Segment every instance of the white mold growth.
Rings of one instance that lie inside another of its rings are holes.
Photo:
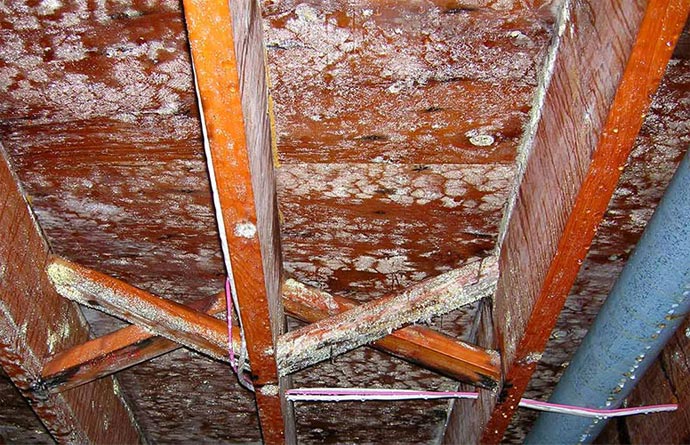
[[[279,392],[279,389],[277,385],[265,385],[260,388],[261,393],[266,396],[277,396]]]
[[[481,147],[487,147],[493,144],[495,140],[493,136],[486,134],[479,134],[477,135],[473,135],[469,137],[469,142],[473,145]]]
[[[239,237],[251,239],[255,236],[257,232],[257,228],[253,223],[249,222],[243,222],[235,225],[234,234]]]
[[[62,61],[73,62],[84,59],[87,55],[87,50],[84,46],[82,41],[76,36],[70,36],[55,48],[55,56]]]
[[[59,9],[63,7],[62,1],[58,0],[42,0],[38,6],[37,11],[38,15],[51,15],[56,13]]]

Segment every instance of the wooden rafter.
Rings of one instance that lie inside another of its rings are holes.
[[[220,228],[227,242],[232,270],[228,272],[234,285],[241,310],[240,316],[244,326],[263,440],[267,444],[294,443],[294,419],[283,395],[288,382],[279,378],[275,357],[277,336],[284,332],[285,324],[280,297],[282,264],[279,237],[277,204],[272,159],[262,24],[258,2],[250,0],[183,0],[184,12],[200,98],[206,125],[213,176],[224,227]]]
[[[288,280],[284,287],[298,306],[305,307],[305,301],[315,302],[303,312],[302,317],[308,319],[320,313],[325,316],[342,311],[341,315],[325,319],[327,326],[316,330],[296,331],[299,335],[284,334],[277,341],[279,373],[286,374],[331,357],[330,353],[341,353],[359,346],[365,339],[372,342],[385,337],[391,330],[457,308],[457,301],[470,301],[490,295],[493,291],[497,277],[495,262],[481,269],[482,262],[472,263],[461,269],[414,285],[398,296],[358,306],[347,301],[340,310],[335,303],[327,313],[318,307],[327,305],[325,294]],[[56,257],[47,267],[48,274],[60,294],[69,299],[137,324],[142,328],[217,359],[227,361],[227,330],[225,322],[195,311],[191,308],[147,293],[116,279]],[[401,331],[391,347],[394,353],[410,355],[416,360],[427,355],[442,368],[453,362],[461,362],[465,368],[470,368],[473,376],[496,376],[497,372],[494,354],[466,346],[456,346],[452,340],[439,335],[417,338],[420,330],[412,329],[407,332]],[[93,344],[87,344],[58,358],[58,363],[50,365],[51,375],[58,379],[68,369],[77,370],[79,366],[76,355],[83,356],[88,362],[93,352]],[[128,350],[132,327],[122,334],[113,333],[108,342],[116,348]],[[323,337],[324,329],[328,330],[328,324],[344,320],[349,332],[334,331],[335,337]],[[449,354],[455,351],[464,354],[470,351],[475,362],[463,357],[449,361]],[[334,344],[334,350],[330,349],[332,339],[348,339],[347,344]],[[136,341],[147,341],[146,346],[150,348],[152,343],[137,333]],[[328,350],[329,355],[317,354],[309,355],[314,350]],[[96,371],[82,371],[81,375],[92,376]],[[378,319],[376,323],[369,322],[374,318]],[[422,335],[429,331],[421,329]]]
[[[500,258],[501,269],[509,272],[502,275],[497,288],[494,318],[505,374],[503,389],[498,401],[487,392],[470,412],[455,413],[446,434],[446,443],[499,443],[543,351],[602,218],[687,17],[690,2],[686,0],[650,0],[645,9],[640,2],[593,1],[568,3],[559,44],[556,50],[551,81],[548,88],[515,206],[509,220]]]
[[[108,334],[91,340],[55,354],[44,365],[41,373],[42,385],[47,391],[62,392],[98,379],[175,350],[181,347],[181,344],[156,335],[136,325],[131,325]],[[212,314],[225,311],[225,300],[214,296],[190,304],[190,308]],[[239,353],[240,343],[239,332],[233,331],[233,346]]]
[[[54,356],[45,364],[42,374],[43,386],[52,391],[63,391],[124,369],[178,348],[180,344],[155,335],[139,326],[133,325],[73,347]],[[410,326],[394,332],[371,345],[379,349],[464,382],[487,388],[496,387],[500,374],[498,366],[499,358],[496,352],[476,347],[457,340],[423,326]],[[359,305],[355,301],[342,297],[337,297],[289,278],[283,286],[283,302],[289,314],[304,321],[314,322],[345,311]],[[225,297],[223,292],[189,306],[196,310],[204,310],[210,315],[225,313]],[[239,349],[238,333],[234,331],[233,345]],[[121,291],[129,288],[121,285],[117,288]],[[102,279],[99,284],[108,286]]]
[[[75,304],[64,299],[56,294],[45,274],[44,266],[48,258],[48,248],[24,198],[4,154],[0,148],[0,233],[2,237],[0,244],[0,363],[13,382],[30,403],[34,411],[56,441],[63,443],[137,443],[142,441],[139,429],[126,403],[119,393],[116,382],[111,378],[98,381],[63,394],[47,394],[38,384],[44,359],[50,353],[86,341],[89,334],[88,326]]]

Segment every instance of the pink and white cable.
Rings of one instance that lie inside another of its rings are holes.
[[[469,399],[477,399],[479,394],[475,392],[451,392],[408,390],[397,390],[358,388],[301,388],[287,390],[286,395],[288,401],[311,401],[328,402],[351,401],[388,401],[446,399],[450,398]],[[615,409],[598,409],[558,404],[529,399],[522,399],[519,403],[520,407],[542,411],[546,411],[595,418],[605,418],[673,411],[677,410],[678,404],[653,405],[638,407]]]

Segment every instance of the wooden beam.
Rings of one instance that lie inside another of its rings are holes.
[[[279,236],[277,203],[270,132],[267,79],[261,15],[258,0],[183,0],[184,10],[202,111],[205,121],[212,172],[212,178],[221,217],[221,237],[226,239],[228,270],[241,309],[240,318],[244,327],[263,440],[269,444],[295,443],[294,422],[291,406],[285,401],[284,392],[290,382],[279,379],[276,361],[276,340],[286,329],[280,295],[282,264]]]
[[[43,386],[52,391],[63,391],[124,369],[178,348],[180,344],[158,336],[133,324],[104,336],[73,347],[56,355],[44,365],[42,374]],[[371,345],[376,348],[467,383],[491,389],[496,387],[501,374],[498,365],[500,360],[496,352],[467,344],[422,326],[411,326],[398,330]],[[358,305],[357,301],[335,296],[288,278],[283,286],[283,304],[290,315],[307,322],[314,322],[348,310]],[[210,315],[225,312],[225,297],[222,293],[200,301],[190,307],[196,310],[203,310]],[[235,329],[233,341],[235,348],[239,349],[239,338]],[[121,292],[129,288],[121,284],[118,288]],[[97,284],[110,287],[102,279]],[[136,292],[131,298],[138,299]],[[90,276],[94,281],[98,276]]]
[[[226,322],[195,310],[190,307],[148,293],[119,280],[59,258],[53,257],[46,269],[49,277],[58,293],[68,299],[86,306],[125,320],[153,333],[164,337],[196,351],[222,361],[229,361],[228,344],[228,330]]]
[[[89,329],[77,306],[56,294],[45,274],[44,268],[48,255],[48,248],[23,196],[4,152],[0,146],[0,233],[2,237],[0,244],[0,365],[30,404],[34,411],[56,441],[62,443],[142,443],[140,431],[126,403],[120,394],[116,381],[111,378],[97,381],[65,394],[48,394],[38,386],[44,357],[52,352],[86,341],[89,334]]]
[[[495,258],[491,257],[483,260],[470,263],[460,268],[418,283],[398,294],[386,296],[371,302],[357,306],[347,311],[288,333],[281,337],[278,347],[278,361],[281,372],[290,373],[331,357],[377,340],[384,337],[391,332],[408,324],[420,321],[425,321],[481,299],[493,295],[498,277],[498,266]]]
[[[690,0],[615,1],[592,0],[566,2],[559,29],[560,36],[553,50],[553,74],[547,84],[543,104],[538,104],[539,119],[535,120],[535,133],[514,205],[509,217],[500,257],[501,270],[506,271],[499,281],[495,303],[494,320],[505,373],[505,384],[498,400],[485,393],[470,413],[456,414],[464,417],[456,431],[447,431],[447,443],[499,443],[536,366],[584,259],[613,192],[687,17]]]
[[[190,308],[147,293],[116,279],[55,257],[47,266],[48,275],[61,296],[136,324],[145,329],[215,358],[227,361],[227,327],[224,321],[196,312]],[[494,260],[488,265],[476,262],[458,270],[418,283],[396,297],[390,297],[378,304],[370,303],[356,307],[324,321],[334,321],[341,317],[354,332],[365,332],[369,342],[379,340],[397,327],[424,320],[451,310],[463,301],[473,301],[480,296],[485,297],[493,291],[497,276]],[[278,360],[281,374],[290,372],[331,357],[330,353],[341,353],[363,344],[360,338],[330,349],[331,344],[317,342],[333,340],[319,329],[315,332],[308,330],[297,335],[285,334],[278,339]],[[413,343],[397,347],[401,353],[421,345],[434,353],[433,349],[448,346],[448,341],[439,336],[429,340],[417,338],[418,331],[413,330],[401,336],[404,341]],[[469,365],[484,372],[495,374],[496,358],[493,354],[474,349],[472,357],[480,363]],[[314,301],[318,292],[292,282],[287,293],[303,293],[297,299]],[[315,344],[317,350],[327,349],[330,354],[311,357],[307,354]],[[322,310],[312,309],[303,317],[311,318]],[[369,321],[377,317],[380,321],[373,325]],[[414,360],[419,356],[410,352]],[[119,344],[127,343],[125,337]],[[386,301],[393,304],[385,307]],[[484,364],[487,359],[492,365]]]
[[[375,348],[463,382],[489,389],[496,388],[500,378],[499,357],[497,352],[465,343],[423,326],[409,326],[395,331],[370,345]],[[283,303],[287,312],[296,318],[313,323],[349,310],[359,305],[357,301],[342,297],[334,296],[315,288],[303,284],[292,279],[288,279],[283,286]]]
[[[67,349],[52,356],[44,365],[41,373],[42,387],[51,392],[61,392],[87,383],[117,372],[180,348],[181,344],[156,335],[136,325],[131,325],[113,332]],[[192,309],[212,315],[225,311],[225,296],[221,294],[222,299],[215,296],[201,300],[189,305]],[[233,333],[233,347],[239,355],[240,341],[239,334],[236,329]]]

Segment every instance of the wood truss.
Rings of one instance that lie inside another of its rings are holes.
[[[518,192],[510,208],[500,254],[419,283],[398,294],[362,305],[284,277],[282,271],[260,11],[254,1],[184,0],[190,44],[206,126],[224,232],[247,343],[248,359],[265,443],[294,443],[294,418],[284,396],[292,372],[365,344],[486,390],[479,401],[457,404],[446,432],[447,443],[499,443],[529,381],[603,215],[690,8],[688,0],[651,0],[644,9],[636,2],[593,1],[567,2],[544,90]],[[215,317],[226,312],[223,293],[186,306],[150,294],[111,277],[56,257],[51,257],[7,163],[0,162],[1,230],[11,236],[0,247],[0,269],[3,278],[0,325],[0,361],[57,440],[103,443],[110,431],[117,431],[117,442],[137,442],[140,435],[111,374],[183,346],[227,363],[227,322]],[[426,327],[412,325],[486,297],[494,297],[493,320],[484,319],[483,347],[463,343]],[[133,325],[88,342],[88,329],[72,301],[109,313]],[[286,333],[284,312],[310,324],[301,329]],[[93,402],[109,421],[102,426],[89,414]],[[239,334],[229,342],[240,352]],[[29,309],[22,301],[41,300]]]

